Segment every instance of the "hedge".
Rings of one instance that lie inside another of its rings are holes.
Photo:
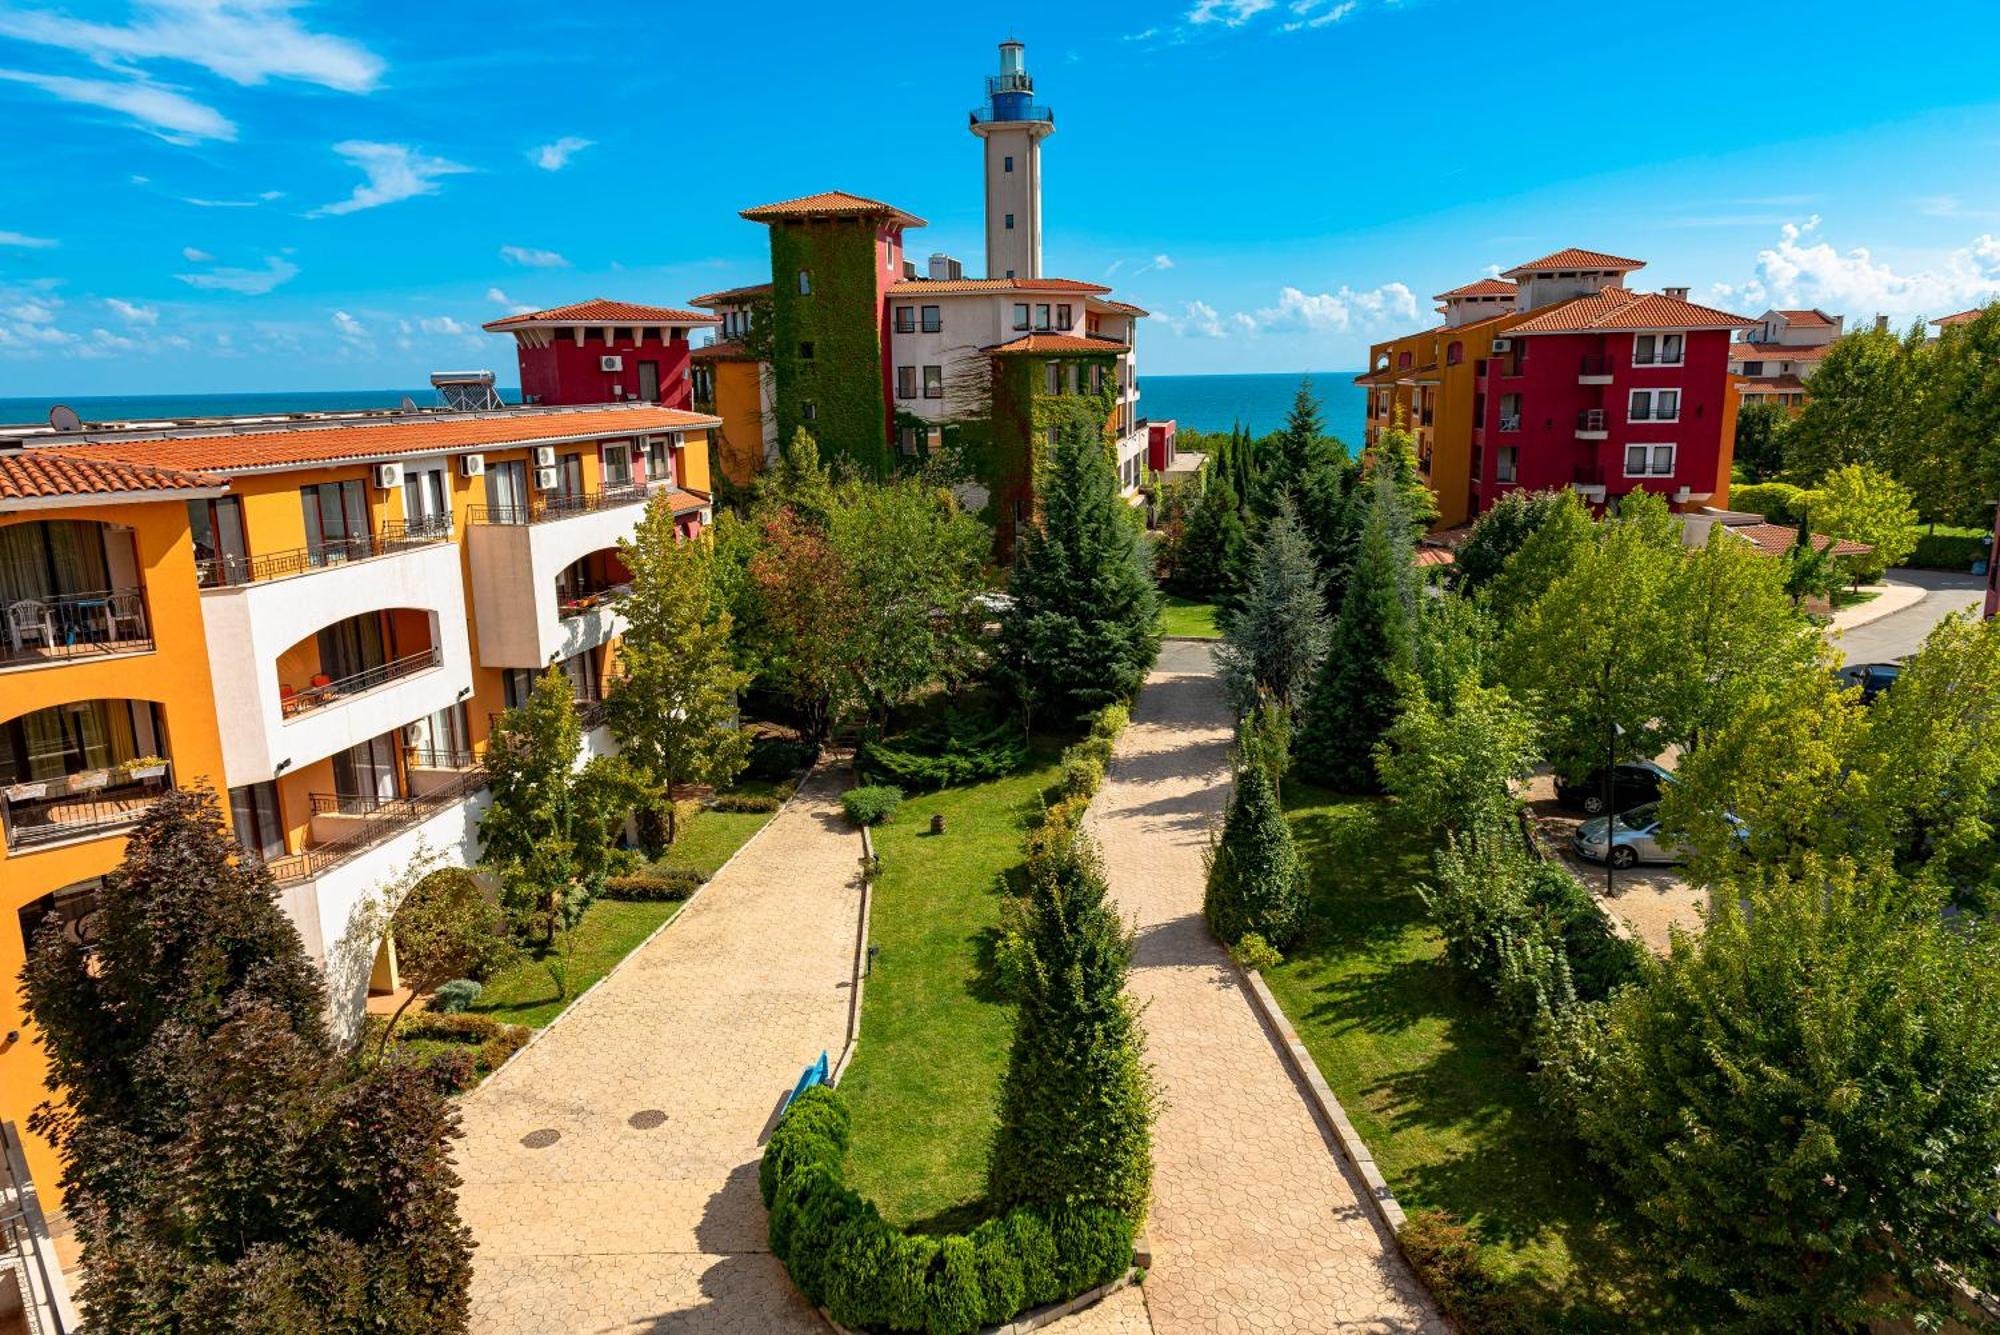
[[[775,813],[782,805],[780,799],[774,795],[762,794],[730,793],[715,797],[708,805],[709,810],[720,813],[739,814],[756,814]]]
[[[843,1098],[832,1087],[815,1086],[795,1100],[767,1142],[759,1167],[759,1188],[769,1212],[770,1247],[806,1300],[845,1327],[960,1335],[1009,1320],[1025,1309],[1068,1299],[1121,1277],[1132,1266],[1133,1224],[1116,1212],[1086,1207],[1046,1214],[1021,1208],[982,1223],[971,1232],[940,1237],[906,1233],[883,1220],[877,1208],[845,1185],[842,1175],[851,1119]]]
[[[869,785],[848,789],[842,796],[842,805],[847,818],[857,826],[878,825],[890,819],[903,800],[902,790],[892,786]]]
[[[1913,567],[1961,571],[1969,570],[1975,561],[1989,556],[1991,537],[1986,535],[1944,534],[1924,534],[1919,536],[1915,548],[1904,564]]]
[[[773,781],[791,778],[811,765],[818,757],[819,747],[811,741],[766,734],[753,739],[745,772],[751,777]]]
[[[625,902],[659,902],[683,900],[692,895],[706,879],[701,872],[693,868],[664,866],[656,864],[636,874],[608,877],[600,896],[604,899]]]
[[[928,789],[980,781],[1013,772],[1026,763],[1030,749],[1016,721],[1004,717],[984,723],[953,710],[937,722],[897,738],[869,744],[862,752],[861,764],[864,771],[908,789]]]
[[[1799,522],[1801,509],[1809,493],[1804,488],[1781,482],[1768,482],[1731,487],[1729,508],[1738,512],[1762,514],[1772,524],[1795,525]]]

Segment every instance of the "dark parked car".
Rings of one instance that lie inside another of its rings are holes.
[[[1621,812],[1658,800],[1673,779],[1671,772],[1652,762],[1620,763],[1612,768],[1612,811]],[[1563,805],[1581,810],[1590,815],[1604,814],[1605,771],[1601,767],[1591,771],[1581,782],[1569,783],[1559,774],[1555,782],[1556,796]]]
[[[1871,663],[1867,664],[1850,664],[1839,669],[1837,675],[1844,687],[1859,687],[1861,692],[1860,701],[1863,705],[1871,704],[1877,696],[1888,690],[1899,677],[1901,669],[1897,663]]]

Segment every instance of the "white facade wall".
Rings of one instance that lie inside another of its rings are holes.
[[[636,502],[527,525],[472,525],[466,537],[471,567],[474,612],[478,619],[481,667],[542,669],[550,662],[605,643],[622,630],[623,622],[613,608],[599,608],[576,618],[559,618],[556,597],[556,578],[566,567],[592,552],[616,548],[620,539],[630,537],[644,512],[643,503]]]
[[[1042,233],[1039,141],[1054,130],[1047,122],[1008,122],[975,126],[975,132],[984,140],[986,221],[986,276],[990,278],[1038,278],[1042,273]],[[1011,214],[1014,226],[1006,226]]]

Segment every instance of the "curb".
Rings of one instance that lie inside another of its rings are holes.
[[[805,786],[817,776],[822,766],[821,760],[816,760],[798,780],[791,796],[718,867],[714,873],[680,904],[676,911],[629,951],[608,971],[576,997],[545,1025],[532,1031],[530,1038],[491,1071],[475,1086],[454,1096],[456,1102],[463,1104],[475,1097],[503,1070],[530,1050],[575,1011],[583,1001],[626,967],[637,955],[682,918],[688,910],[733,863],[762,836],[791,805]]]
[[[1232,961],[1232,966],[1243,981],[1263,1021],[1276,1035],[1289,1065],[1305,1085],[1318,1115],[1332,1131],[1342,1151],[1369,1188],[1367,1198],[1393,1237],[1399,1234],[1407,1219],[1369,1150],[1273,998],[1260,975]]]
[[[859,908],[855,956],[853,966],[849,1018],[845,1043],[843,1050],[829,1077],[829,1083],[837,1088],[859,1045],[859,1033],[866,973],[869,927],[872,908],[872,879],[864,871],[861,875],[861,900]],[[864,860],[873,861],[874,855],[869,828],[863,825],[860,829]]]
[[[1930,597],[1931,591],[1920,586],[1902,585],[1884,586],[1885,591],[1900,588],[1914,588],[1918,596],[1906,602],[1889,601],[1884,594],[1859,608],[1855,617],[1843,623],[1833,624],[1830,619],[1828,630],[1837,633],[1843,633],[1875,622],[1919,606]]]

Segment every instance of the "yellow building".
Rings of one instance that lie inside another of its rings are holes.
[[[614,745],[598,725],[625,574],[616,549],[648,504],[667,504],[688,533],[709,522],[709,415],[634,404],[471,413],[410,413],[0,432],[0,910],[0,977],[16,977],[30,936],[49,920],[87,937],[95,886],[120,860],[124,834],[167,786],[204,783],[221,795],[240,843],[271,868],[308,951],[326,970],[334,1027],[351,1034],[370,990],[394,986],[393,947],[351,929],[357,909],[407,865],[420,842],[469,866],[486,797],[479,759],[493,716],[518,701],[548,664],[572,677],[597,752]],[[12,986],[1,1002],[0,1123],[21,1123],[42,1094],[42,1055]],[[29,1170],[48,1196],[55,1176],[48,1148],[24,1134]]]
[[[716,342],[692,350],[689,363],[695,408],[716,415],[722,423],[715,433],[716,467],[729,483],[744,487],[778,458],[773,372],[770,363],[753,350],[761,331],[753,327],[769,319],[772,285],[767,283],[703,294],[690,300],[690,305],[712,312],[720,321]]]

